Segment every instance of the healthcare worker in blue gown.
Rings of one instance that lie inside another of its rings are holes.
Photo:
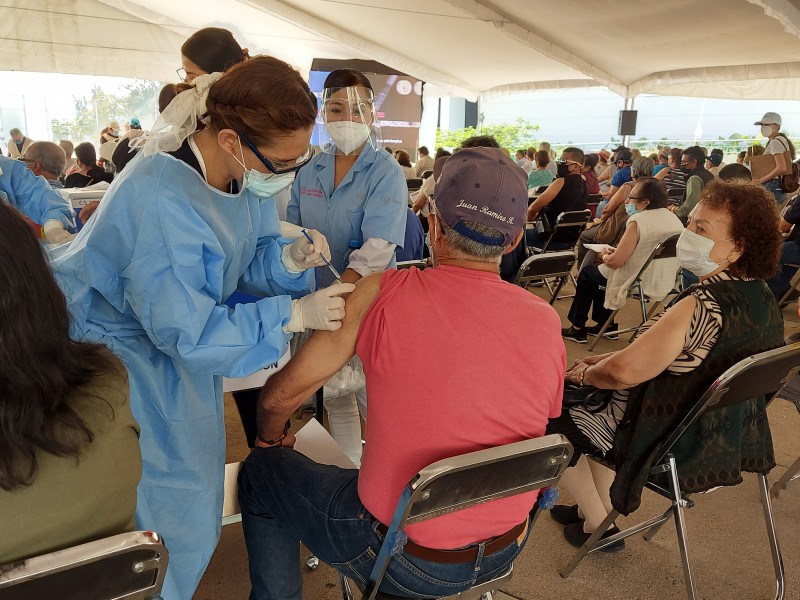
[[[77,338],[105,343],[125,364],[129,370],[131,407],[141,429],[143,476],[137,493],[137,526],[161,533],[171,554],[163,596],[167,600],[190,600],[215,548],[220,532],[226,443],[223,418],[222,377],[246,376],[276,361],[286,351],[293,332],[314,329],[339,329],[345,311],[342,295],[355,287],[346,283],[313,293],[313,269],[329,251],[325,237],[310,230],[313,241],[283,238],[272,195],[292,182],[295,171],[314,155],[309,146],[317,102],[300,75],[286,63],[270,57],[257,57],[221,74],[198,76],[193,88],[178,95],[162,115],[140,151],[110,188],[96,213],[67,249],[53,258],[53,268],[69,302]],[[237,289],[264,297],[255,303],[226,307],[224,301]]]
[[[395,252],[404,242],[408,203],[408,191],[403,172],[395,159],[383,149],[376,117],[375,99],[371,84],[365,75],[355,70],[343,69],[331,72],[325,80],[320,115],[325,128],[320,131],[320,141],[323,151],[299,172],[292,187],[292,196],[287,209],[287,220],[298,225],[316,229],[325,235],[330,245],[333,265],[340,271],[344,282],[355,282],[363,276],[395,266]],[[325,401],[332,435],[356,465],[361,463],[361,435],[359,413],[354,393]],[[318,268],[315,273],[319,287],[330,285],[335,280],[329,269]],[[363,389],[360,398],[365,399]]]
[[[0,200],[12,206],[35,223],[43,225],[47,242],[54,244],[62,244],[71,240],[75,236],[66,230],[74,226],[73,217],[74,213],[68,201],[52,188],[46,180],[33,174],[23,161],[0,156]]]

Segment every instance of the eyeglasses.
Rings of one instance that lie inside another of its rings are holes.
[[[248,147],[271,173],[277,175],[288,173],[295,172],[307,164],[313,157],[315,153],[313,147],[309,147],[304,154],[297,159],[294,164],[278,161],[271,161],[264,156],[247,138],[244,134],[239,133],[240,137]]]
[[[642,200],[646,200],[648,198],[641,196],[635,196],[629,195],[628,198],[628,200],[633,200],[637,202]]]
[[[187,73],[185,69],[183,67],[176,69],[176,72],[178,76],[182,82],[185,82],[187,77]]]
[[[190,83],[200,74],[191,72],[187,72],[185,68],[181,67],[175,71],[183,83]]]

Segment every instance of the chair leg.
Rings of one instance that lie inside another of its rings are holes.
[[[593,546],[599,541],[601,536],[608,530],[619,515],[618,511],[612,511],[595,531],[582,547],[577,551],[570,562],[560,573],[562,578],[567,578],[586,555],[595,550]]]
[[[785,578],[784,567],[781,552],[777,538],[770,497],[767,478],[765,475],[759,473],[758,478],[764,514],[772,557],[775,575],[776,592],[774,596],[775,600],[783,600],[785,592]]]
[[[772,486],[771,493],[773,497],[777,498],[780,492],[786,489],[790,482],[800,477],[800,458],[798,458],[787,470],[777,482]]]
[[[668,463],[670,467],[670,486],[673,496],[672,500],[677,534],[683,567],[688,600],[696,600],[696,590],[691,569],[688,551],[685,517],[683,512],[681,492],[678,477],[676,462],[675,457],[669,454]]]
[[[615,309],[603,325],[594,340],[589,344],[588,351],[592,352],[597,343],[603,336],[606,330],[614,320],[615,316],[619,312]]]
[[[649,529],[643,536],[646,541],[651,541],[655,536],[661,528],[669,519],[672,516],[673,508],[671,505],[662,515],[663,520],[658,523]]]
[[[662,301],[655,301],[645,316],[645,318],[641,325],[635,329],[631,337],[629,338],[628,343],[632,343],[638,336],[641,330],[641,327],[649,321],[656,313],[662,305]]]
[[[558,294],[562,288],[566,280],[566,276],[562,276],[558,278],[558,282],[554,290],[551,290],[552,294],[549,304],[553,305],[558,296]]]
[[[354,598],[350,585],[349,581],[340,571],[339,575],[340,585],[342,592],[342,600],[353,600]]]

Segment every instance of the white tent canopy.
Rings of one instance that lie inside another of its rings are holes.
[[[0,62],[2,69],[135,77],[168,81],[176,79],[180,44],[196,29],[210,25],[228,27],[251,54],[270,53],[307,72],[313,58],[372,59],[428,82],[427,92],[440,96],[488,97],[526,91],[603,86],[626,98],[645,93],[672,95],[756,99],[799,99],[800,93],[800,0],[640,0],[603,0],[588,5],[583,0],[535,1],[503,0],[379,0],[36,0],[4,0],[0,25]]]

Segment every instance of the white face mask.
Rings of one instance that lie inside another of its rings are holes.
[[[251,191],[261,197],[270,197],[281,191],[291,185],[295,178],[295,172],[280,174],[266,174],[254,169],[247,169],[244,162],[243,150],[239,139],[240,151],[242,158],[241,162],[234,154],[234,159],[244,168],[242,187]]]
[[[346,155],[350,154],[360,147],[368,139],[370,132],[370,128],[366,124],[349,121],[332,121],[325,124],[327,131],[335,145],[340,151]]]
[[[720,267],[720,263],[713,262],[710,258],[710,253],[716,242],[688,229],[684,229],[679,238],[677,244],[677,250],[676,255],[681,266],[699,277],[705,276],[715,271]]]
[[[761,129],[761,133],[763,137],[769,137],[772,133],[772,126],[766,125],[762,125],[760,129]]]

